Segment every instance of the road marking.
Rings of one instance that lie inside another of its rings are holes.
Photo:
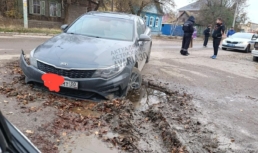
[[[4,50],[2,51],[11,50],[15,50],[13,49],[0,49],[0,51]]]
[[[20,56],[21,55],[17,54],[15,55],[2,55],[0,56],[0,60],[10,60],[8,59],[16,58]]]
[[[12,35],[15,37],[23,37],[36,38],[52,38],[54,36],[42,36],[28,35]]]
[[[44,38],[48,39],[54,37],[52,36],[40,36],[26,35],[13,35],[11,36],[0,36],[0,40],[1,38],[4,39],[12,39],[25,38],[23,37],[30,38]]]

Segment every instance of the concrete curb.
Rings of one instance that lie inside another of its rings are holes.
[[[54,34],[40,33],[26,33],[12,32],[0,32],[0,35],[5,36],[21,35],[34,36],[55,36],[58,34]]]
[[[181,42],[182,38],[181,36],[166,36],[162,35],[160,36],[152,36],[153,39],[168,40],[175,41],[176,39],[176,41],[180,40]],[[194,40],[197,41],[203,41],[203,38],[202,37],[198,37]]]

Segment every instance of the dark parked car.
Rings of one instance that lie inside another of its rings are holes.
[[[0,112],[0,153],[40,153],[40,151],[30,142],[26,136],[25,136],[13,125],[2,115],[1,110]]]
[[[149,61],[152,43],[151,36],[151,30],[145,24],[142,18],[132,15],[120,13],[106,12],[90,12],[81,16],[70,25],[64,25],[61,27],[64,32],[52,38],[31,51],[30,56],[30,64],[26,63],[23,52],[20,58],[20,65],[26,77],[26,83],[33,82],[44,83],[41,78],[44,73],[53,73],[64,77],[65,81],[61,86],[59,93],[69,94],[81,98],[91,99],[98,96],[106,98],[111,97],[118,97],[125,96],[129,90],[140,88],[142,79],[140,71],[141,71],[145,63]]]

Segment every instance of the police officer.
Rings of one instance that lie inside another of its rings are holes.
[[[189,55],[188,50],[192,37],[193,31],[194,33],[194,28],[193,26],[195,22],[195,18],[192,16],[190,16],[188,20],[184,23],[183,28],[184,34],[182,44],[182,48],[180,52],[182,55],[187,56]]]
[[[216,59],[217,57],[219,46],[222,39],[223,34],[224,36],[225,30],[225,25],[224,27],[223,22],[221,18],[217,18],[216,24],[213,34],[212,33],[213,41],[214,55],[210,57],[213,59]]]

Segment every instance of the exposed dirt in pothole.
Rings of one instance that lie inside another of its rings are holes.
[[[17,61],[13,61],[1,68],[0,74],[1,78],[0,93],[7,96],[16,98],[20,110],[24,113],[36,115],[39,111],[43,111],[49,107],[56,109],[55,117],[50,122],[44,121],[35,129],[33,133],[25,133],[40,150],[44,153],[60,152],[63,148],[77,132],[85,134],[84,137],[89,137],[93,135],[107,144],[107,148],[115,148],[120,152],[140,152],[165,153],[210,152],[218,152],[218,142],[212,132],[206,128],[199,120],[194,117],[197,111],[191,102],[192,96],[185,93],[169,90],[166,83],[144,80],[143,88],[139,91],[135,91],[130,93],[127,98],[98,102],[98,103],[86,100],[79,100],[67,98],[52,94],[37,88],[32,85],[28,85],[24,83],[24,77]],[[45,116],[36,116],[44,119]]]

